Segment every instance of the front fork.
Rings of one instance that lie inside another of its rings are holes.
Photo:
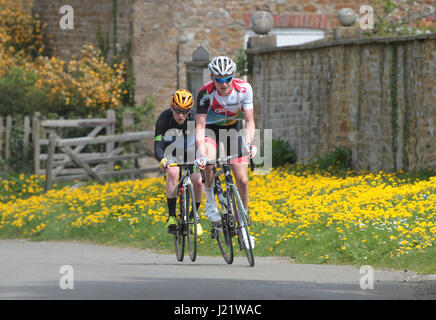
[[[190,214],[189,209],[189,208],[184,207],[184,201],[188,195],[186,194],[190,192],[189,187],[189,183],[190,185],[191,181],[189,176],[183,179],[182,174],[180,169],[180,174],[179,178],[180,182],[178,186],[178,193],[180,209],[179,223],[179,227],[188,225],[188,218]]]
[[[218,198],[221,205],[223,217],[227,219],[227,223],[230,230],[231,235],[234,236],[235,234],[234,230],[235,226],[235,216],[234,207],[231,199],[228,195],[228,190],[223,190],[220,179],[217,176],[214,180],[215,185],[214,186],[214,193]],[[224,164],[223,169],[225,174],[227,189],[229,185],[233,184],[233,179],[230,172],[230,168]],[[216,168],[214,168],[214,176],[216,172]]]

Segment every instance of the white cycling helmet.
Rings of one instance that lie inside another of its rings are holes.
[[[218,75],[223,76],[233,74],[236,70],[236,65],[233,61],[233,60],[228,57],[224,56],[218,56],[214,58],[213,58],[211,62],[209,63],[208,67],[211,73],[215,75]]]

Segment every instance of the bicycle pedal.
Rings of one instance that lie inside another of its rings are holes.
[[[223,232],[223,227],[221,226],[217,226],[213,228],[215,229],[215,230],[219,232]]]
[[[216,234],[216,230],[213,228],[211,228],[211,237],[212,239],[216,239],[217,235]]]
[[[168,233],[171,234],[176,234],[177,232],[177,226],[173,225],[170,225],[168,228]]]
[[[220,232],[223,232],[223,227],[221,222],[213,222],[212,225],[212,229],[216,230]]]

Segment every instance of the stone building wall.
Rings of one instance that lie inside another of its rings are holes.
[[[109,35],[109,43],[112,50],[113,38],[112,20],[113,12],[113,0],[98,0],[94,1],[76,0],[62,1],[64,0],[34,0],[34,11],[38,13],[42,22],[46,24],[44,31],[46,35],[47,46],[53,55],[59,55],[68,57],[79,52],[84,44],[90,44],[97,45],[97,31],[99,27],[104,36]],[[124,47],[130,37],[132,25],[132,12],[134,0],[117,0],[117,38],[120,50]],[[70,5],[74,10],[74,30],[62,30],[59,25],[59,21],[63,15],[59,11],[61,7],[66,4]]]
[[[180,65],[179,77],[181,88],[186,86],[186,71],[184,63],[191,60],[193,52],[201,45],[208,49],[212,57],[216,55],[228,55],[234,58],[239,49],[244,47],[244,34],[246,30],[250,29],[249,20],[250,15],[260,9],[268,10],[274,15],[276,27],[304,27],[317,26],[321,29],[325,29],[329,34],[337,24],[336,13],[338,9],[345,7],[351,7],[357,10],[359,1],[349,1],[343,0],[334,2],[322,0],[304,1],[274,0],[267,1],[261,0],[215,0],[155,1],[137,0],[134,5],[134,61],[136,73],[136,83],[135,96],[137,102],[142,102],[146,93],[152,93],[156,95],[160,111],[167,106],[168,97],[176,88],[176,81],[177,73],[176,62],[177,40],[183,38],[188,42],[179,45]],[[301,16],[301,20],[291,19],[291,17]]]
[[[253,60],[253,74],[251,79],[255,96],[255,110],[261,110],[257,114],[257,126],[263,128],[273,128],[273,137],[283,137],[295,148],[299,162],[305,163],[319,156],[334,151],[335,146],[351,149],[354,170],[389,170],[429,168],[436,168],[436,36],[427,36],[378,40],[345,40],[315,45],[261,50],[250,49],[249,53]]]
[[[259,9],[268,10],[273,14],[276,27],[312,27],[326,30],[329,35],[338,24],[336,17],[337,10],[348,6],[357,11],[359,0],[341,0],[337,1],[315,0],[225,0],[117,0],[117,36],[120,47],[124,47],[130,38],[133,46],[131,52],[136,80],[135,99],[137,103],[142,103],[147,93],[155,94],[158,113],[167,107],[168,97],[176,88],[176,61],[177,39],[184,38],[187,42],[179,45],[180,65],[179,75],[181,88],[186,86],[185,62],[191,61],[193,52],[201,45],[205,46],[212,55],[224,54],[233,57],[244,44],[244,33],[249,27],[249,16]],[[96,44],[96,34],[98,25],[104,34],[108,31],[112,45],[112,13],[114,0],[71,0],[67,3],[74,8],[74,30],[61,30],[59,26],[60,15],[59,8],[66,3],[61,0],[35,0],[35,10],[47,26],[45,31],[50,40],[47,45],[54,53],[67,57],[79,51],[83,44],[88,43]]]
[[[176,60],[177,47],[179,47],[179,67],[180,87],[186,87],[186,71],[184,62],[191,61],[193,52],[201,45],[205,46],[212,56],[223,54],[234,57],[240,48],[244,47],[244,32],[249,29],[249,18],[257,10],[269,10],[274,18],[275,27],[318,28],[326,31],[326,36],[332,36],[334,28],[338,27],[337,11],[347,6],[358,12],[360,5],[367,2],[360,0],[340,0],[336,1],[320,0],[165,0],[71,0],[67,1],[74,9],[75,30],[61,30],[59,26],[60,14],[58,9],[67,2],[61,0],[34,0],[35,10],[47,26],[45,30],[49,40],[47,47],[55,53],[67,57],[79,51],[83,44],[88,43],[96,44],[96,37],[98,25],[104,34],[108,33],[112,45],[112,20],[113,4],[117,3],[117,40],[121,50],[130,40],[132,47],[130,53],[132,60],[135,79],[135,101],[142,104],[147,93],[156,96],[157,114],[168,107],[169,96],[176,88],[177,71]],[[312,62],[304,60],[299,52],[295,58],[298,66],[304,67],[305,77],[309,77],[308,70]],[[311,58],[321,61],[331,61],[331,66],[341,63],[318,53]],[[357,47],[347,46],[351,53],[342,53],[346,62],[354,63],[352,56]],[[420,0],[421,4],[432,4],[435,0]],[[177,45],[177,39],[186,39],[185,43]],[[316,62],[318,68],[325,69],[321,62]],[[330,52],[327,48],[317,50],[321,52]],[[283,93],[289,92],[290,88],[282,88]],[[276,96],[276,99],[286,100],[288,98]],[[316,148],[313,142],[308,148]],[[285,53],[281,52],[270,55],[282,55]],[[309,110],[304,109],[300,111],[306,114]],[[308,99],[301,95],[298,99]],[[313,131],[320,130],[316,126]],[[306,83],[311,80],[305,78]],[[303,91],[298,94],[307,94]],[[329,111],[334,113],[335,109]]]

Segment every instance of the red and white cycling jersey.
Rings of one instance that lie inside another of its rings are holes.
[[[238,119],[244,119],[243,112],[253,108],[253,93],[251,85],[247,82],[237,78],[234,78],[231,93],[227,96],[220,96],[212,80],[201,88],[197,97],[197,114],[207,114],[206,124],[213,124],[219,126],[229,126],[235,124]]]

